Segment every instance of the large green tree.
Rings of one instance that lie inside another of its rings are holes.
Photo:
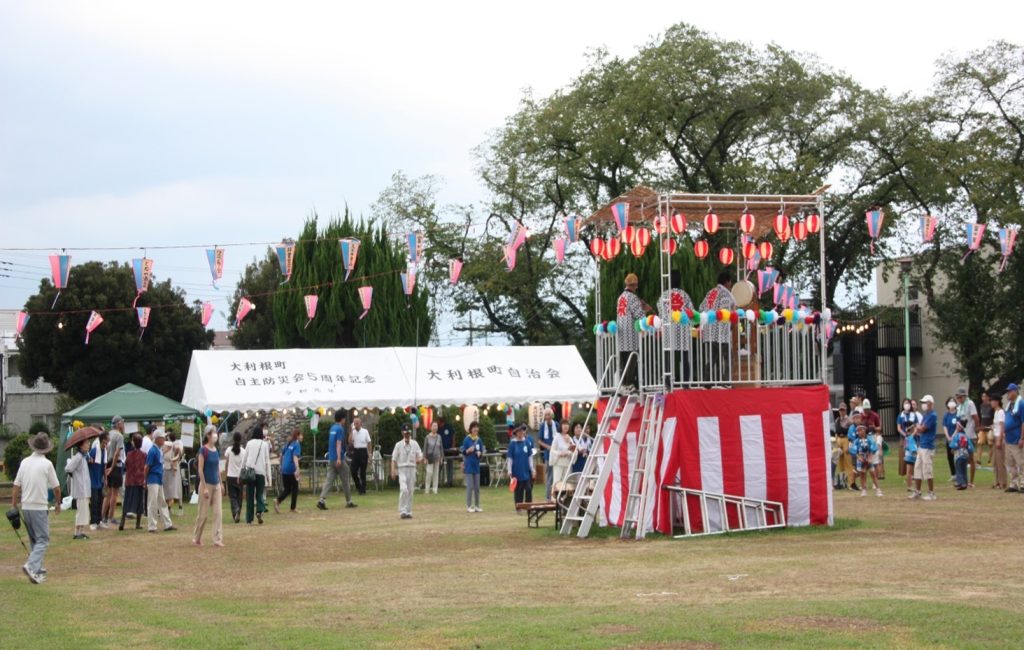
[[[192,350],[209,348],[214,334],[201,326],[198,306],[188,306],[183,291],[172,286],[171,281],[153,282],[137,306],[152,306],[149,324],[141,338],[136,312],[131,306],[136,294],[132,270],[128,264],[89,262],[72,267],[69,286],[62,290],[56,308],[50,309],[58,291],[47,278],[41,281],[39,292],[28,299],[25,308],[32,316],[19,342],[19,369],[24,381],[30,385],[42,379],[78,400],[92,399],[130,381],[176,400],[182,396]],[[89,345],[85,344],[85,325],[92,310],[100,311],[105,321],[92,333]]]
[[[322,230],[315,215],[308,220],[297,236],[292,278],[284,284],[275,252],[269,250],[267,257],[246,267],[237,289],[231,311],[233,322],[241,297],[248,297],[257,307],[232,334],[232,341],[239,349],[359,347],[427,345],[433,330],[434,316],[428,306],[427,292],[419,280],[411,298],[406,299],[399,274],[408,267],[405,243],[390,235],[386,229],[371,222],[354,221],[346,214],[344,218],[330,221]],[[348,237],[361,240],[356,267],[346,282],[338,240]],[[364,318],[358,287],[373,287],[372,306]],[[318,304],[315,318],[309,323],[305,305],[305,295],[317,295]],[[260,320],[248,321],[258,314]]]

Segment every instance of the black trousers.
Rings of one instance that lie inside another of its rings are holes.
[[[517,479],[517,484],[514,493],[514,499],[516,504],[523,503],[532,502],[532,479]]]
[[[295,474],[282,474],[283,491],[277,496],[277,501],[280,505],[290,494],[291,499],[290,508],[293,512],[296,508],[299,489],[298,481]]]
[[[227,477],[228,492],[231,508],[232,518],[237,522],[240,516],[243,498],[243,487],[238,477]]]
[[[103,492],[102,488],[91,490],[90,505],[90,524],[97,525],[101,522],[102,514],[103,496]]]
[[[948,444],[946,448],[947,459],[950,471],[950,476],[956,476],[956,471],[953,450]]]
[[[353,449],[351,466],[352,472],[352,478],[359,494],[366,494],[366,473],[369,457],[367,448],[360,449]]]

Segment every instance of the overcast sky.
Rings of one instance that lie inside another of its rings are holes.
[[[584,66],[586,51],[601,45],[625,57],[669,26],[682,20],[726,38],[811,52],[870,87],[912,92],[927,91],[939,55],[976,49],[997,38],[1019,41],[1024,10],[1007,2],[931,3],[926,11],[896,3],[744,2],[715,3],[645,2],[387,3],[175,2],[1,2],[0,7],[0,247],[43,247],[47,253],[0,252],[0,281],[0,308],[20,308],[48,271],[46,254],[61,247],[142,246],[273,241],[296,233],[312,208],[327,216],[348,208],[364,214],[396,169],[412,175],[437,174],[445,179],[442,201],[464,203],[482,199],[471,150],[516,109],[524,87],[542,96],[568,82]],[[217,298],[222,311],[241,270],[263,247],[228,248],[223,290],[213,291],[203,251],[150,252],[158,279],[169,277],[199,299]],[[128,259],[141,251],[75,252],[73,261]]]

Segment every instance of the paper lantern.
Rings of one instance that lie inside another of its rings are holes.
[[[152,278],[153,260],[146,258],[134,258],[132,261],[133,274],[135,279],[136,288],[137,292],[132,304],[133,307],[137,306],[137,302],[141,295],[147,291]]]
[[[579,237],[578,227],[579,223],[579,218],[575,216],[566,217],[564,227],[568,242],[570,244],[578,241]]]
[[[458,281],[461,271],[463,265],[463,261],[459,259],[451,259],[449,262],[449,268],[450,284],[455,285]]]
[[[815,234],[819,232],[821,224],[821,219],[819,215],[815,213],[812,213],[807,216],[806,220],[807,230],[809,234]]]
[[[865,215],[869,236],[871,238],[870,245],[870,252],[874,255],[874,246],[875,240],[879,237],[881,228],[884,220],[884,212],[880,209],[866,211]]]
[[[605,241],[603,255],[605,260],[609,261],[618,256],[622,248],[622,242],[615,237],[609,236],[609,238]]]
[[[307,328],[314,318],[317,310],[318,300],[318,295],[313,294],[303,296],[307,315],[307,322],[304,328]]]
[[[358,319],[362,320],[367,315],[371,307],[372,302],[373,286],[363,286],[358,288],[358,291],[363,309],[363,311]]]
[[[758,253],[758,248],[757,244],[752,241],[746,241],[742,246],[742,252],[744,259],[749,260],[755,257]]]
[[[357,263],[359,249],[361,244],[360,240],[355,238],[343,238],[338,240],[342,258],[342,265],[345,272],[345,280],[348,280]]]
[[[671,255],[675,253],[677,249],[677,243],[675,239],[671,238],[666,238],[662,240],[661,246],[661,250]]]
[[[473,422],[478,422],[480,412],[478,407],[474,405],[467,405],[463,407],[462,414],[464,426],[467,432]]]
[[[634,240],[630,245],[630,250],[635,257],[642,257],[645,253],[646,247],[641,244],[639,240]]]
[[[773,247],[771,243],[766,241],[760,243],[758,249],[761,256],[764,260],[768,261],[771,259],[773,252]]]
[[[705,259],[709,252],[709,245],[707,241],[702,239],[698,239],[694,244],[694,253],[698,259]]]
[[[294,269],[294,265],[295,245],[293,240],[285,240],[274,248],[277,256],[281,272],[285,279],[283,283],[287,283],[290,279]]]
[[[1000,244],[1001,256],[1001,261],[997,272],[1002,272],[1005,268],[1007,264],[1009,256],[1012,254],[1019,229],[1018,227],[1003,227],[998,229],[998,236]]]
[[[102,315],[95,311],[92,311],[87,322],[85,329],[86,333],[85,340],[85,344],[89,345],[91,333],[105,321]]]
[[[672,232],[677,235],[684,233],[686,230],[688,225],[687,220],[684,214],[680,212],[676,212],[671,216],[670,224]]]
[[[749,212],[744,212],[741,216],[739,222],[739,227],[741,232],[747,234],[751,234],[755,228],[756,222],[754,215]]]
[[[704,229],[709,234],[713,234],[717,232],[719,228],[719,218],[714,212],[709,212],[704,218]]]
[[[528,408],[528,420],[530,428],[535,429],[539,429],[540,425],[543,421],[544,417],[544,408],[542,402],[532,402]]]
[[[808,234],[808,230],[805,221],[799,221],[794,224],[792,228],[793,236],[797,241],[803,241],[807,238]]]
[[[777,236],[781,239],[783,238],[783,233],[789,230],[789,220],[787,216],[784,212],[780,212],[773,218],[773,229]]]
[[[221,279],[223,275],[224,265],[224,249],[217,247],[211,249],[206,249],[206,252],[211,273],[212,284],[216,289],[217,285],[217,281]]]
[[[204,302],[202,306],[201,320],[203,327],[208,326],[212,316],[214,310],[214,306],[212,302]]]
[[[731,248],[724,248],[719,250],[719,259],[722,264],[727,266],[733,263],[734,259],[734,254]]]
[[[565,251],[567,240],[564,238],[555,238],[553,242],[556,260],[556,263],[561,264],[564,260],[565,255]]]
[[[667,234],[668,230],[668,219],[659,216],[654,219],[653,223],[653,227],[655,231],[658,235],[662,235]]]
[[[648,246],[651,240],[651,232],[646,228],[642,227],[635,230],[633,242],[635,241],[645,248]]]
[[[236,313],[235,327],[236,325],[236,329],[249,313],[256,308],[256,305],[246,298],[242,297],[239,302]]]
[[[631,225],[627,225],[624,229],[620,231],[619,235],[620,239],[624,243],[629,244],[633,241],[637,229]]]
[[[792,232],[791,227],[788,221],[787,221],[784,228],[783,232],[779,236],[780,240],[784,243],[788,241],[791,236]]]
[[[605,243],[603,239],[597,238],[596,237],[590,241],[590,249],[591,253],[594,257],[601,258],[603,257]]]
[[[620,202],[611,206],[612,215],[617,228],[617,232],[621,233],[627,227],[628,221],[629,206],[628,203]]]

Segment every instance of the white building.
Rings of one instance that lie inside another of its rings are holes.
[[[22,381],[17,368],[18,349],[15,340],[18,310],[0,310],[0,423],[13,425],[18,431],[26,431],[34,421],[44,421],[51,427],[51,431],[56,430],[57,422],[56,404],[57,390],[42,380],[38,381],[35,387],[28,387]]]

